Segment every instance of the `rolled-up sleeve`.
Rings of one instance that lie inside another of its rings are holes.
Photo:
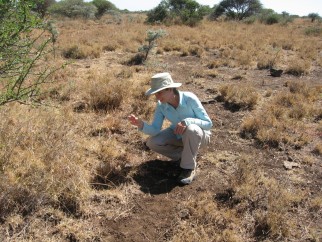
[[[147,124],[149,123],[144,122],[143,128],[141,131],[146,134],[153,136],[157,135],[161,130],[163,123],[165,117],[161,110],[159,103],[158,103],[155,111],[153,120],[152,124]]]

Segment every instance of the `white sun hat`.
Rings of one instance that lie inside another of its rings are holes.
[[[163,72],[165,73],[159,73],[153,76],[152,75],[150,86],[151,84],[151,88],[144,94],[149,95],[154,94],[162,90],[169,88],[176,88],[181,86],[183,84],[181,83],[177,83],[173,82],[171,75],[167,72]]]

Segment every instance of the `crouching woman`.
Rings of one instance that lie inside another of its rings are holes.
[[[173,82],[171,75],[168,73],[158,73],[151,78],[151,88],[146,92],[146,96],[154,94],[157,100],[157,106],[154,115],[153,124],[149,124],[132,114],[128,118],[133,125],[137,126],[139,130],[150,136],[147,142],[147,146],[152,150],[173,160],[180,160],[180,166],[182,170],[178,178],[179,183],[186,185],[191,183],[195,179],[197,164],[197,155],[200,148],[205,147],[209,144],[212,126],[212,122],[197,96],[191,92],[187,92],[176,90],[183,84]],[[162,130],[162,127],[164,119],[170,120],[171,126]]]

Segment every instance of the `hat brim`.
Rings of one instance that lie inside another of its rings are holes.
[[[172,83],[171,85],[164,87],[156,89],[152,89],[151,87],[148,91],[146,91],[145,95],[148,95],[146,96],[154,94],[162,90],[170,88],[176,88],[181,86],[183,84],[181,83]]]

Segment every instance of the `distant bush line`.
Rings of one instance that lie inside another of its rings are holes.
[[[292,21],[299,15],[292,15],[284,11],[280,15],[271,9],[267,9],[263,8],[262,3],[258,0],[223,0],[214,6],[202,5],[193,0],[162,0],[158,6],[146,12],[147,16],[146,21],[147,24],[183,25],[194,26],[205,18],[211,21],[227,21],[232,20],[237,21],[241,21],[248,24],[252,24],[256,21],[269,25],[278,23],[285,24]],[[47,13],[54,15],[58,15],[71,18],[98,19],[107,14],[117,14],[131,12],[128,10],[119,10],[112,2],[105,0],[94,0],[90,2],[84,2],[84,0],[64,0],[57,2],[53,0],[34,0],[36,3],[35,11],[39,12],[43,17]],[[318,13],[311,13],[307,17],[313,22],[322,20]]]

